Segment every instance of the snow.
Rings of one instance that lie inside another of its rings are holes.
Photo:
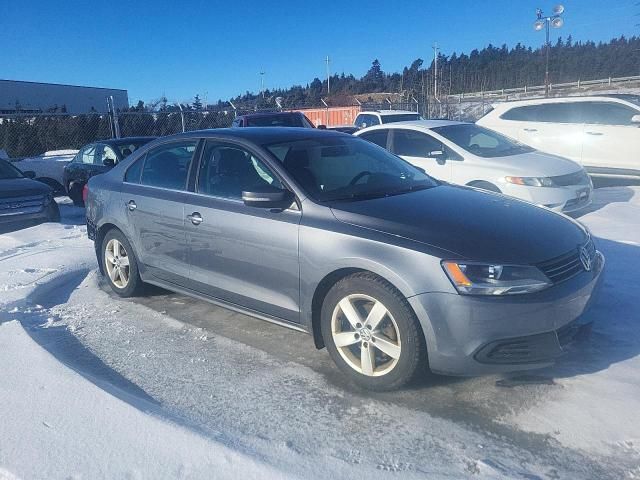
[[[219,308],[198,306],[178,295],[159,294],[146,299],[120,300],[101,288],[92,243],[87,239],[82,210],[61,201],[62,224],[46,224],[0,236],[0,480],[35,478],[462,478],[640,478],[640,307],[637,302],[640,232],[640,187],[597,188],[592,206],[578,219],[590,227],[607,259],[607,276],[602,294],[589,314],[595,322],[593,335],[554,367],[534,374],[550,381],[507,388],[495,386],[495,377],[457,380],[445,378],[412,391],[381,394],[365,393],[340,382],[324,351],[316,352],[306,336],[253,320],[245,324],[241,316]],[[253,336],[283,337],[291,354],[238,339]],[[223,323],[236,325],[233,335],[206,325],[206,315],[220,317]]]

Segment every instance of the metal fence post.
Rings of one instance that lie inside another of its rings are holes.
[[[184,112],[182,106],[180,102],[177,103],[177,104],[180,111],[181,118],[182,130],[183,134],[186,131],[185,124]]]
[[[113,116],[112,115],[114,128],[115,138],[120,138],[120,130],[118,114],[114,101],[113,96],[110,96],[111,105]]]

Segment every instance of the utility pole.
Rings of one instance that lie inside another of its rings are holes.
[[[436,42],[433,46],[434,54],[434,97],[437,101],[438,91],[438,52],[439,48]]]
[[[331,95],[330,94],[330,59],[328,55],[326,57],[326,64],[327,84],[327,96]]]
[[[263,71],[260,72],[261,80],[261,93],[263,100],[264,98],[264,76],[265,72]]]

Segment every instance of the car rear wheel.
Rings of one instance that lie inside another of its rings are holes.
[[[82,191],[83,187],[78,184],[71,184],[68,188],[68,194],[70,198],[73,202],[75,206],[84,207],[84,203],[82,197]]]
[[[140,278],[136,258],[130,244],[123,234],[119,231],[114,229],[109,231],[105,236],[102,243],[102,255],[103,269],[111,289],[120,296],[125,297],[130,297],[135,295],[140,292],[143,284]]]
[[[354,382],[364,388],[375,390],[391,390],[399,388],[411,381],[426,363],[426,348],[422,332],[414,313],[403,296],[390,284],[377,276],[367,273],[357,273],[341,280],[331,288],[324,300],[321,313],[321,325],[323,337],[328,350],[336,365]]]

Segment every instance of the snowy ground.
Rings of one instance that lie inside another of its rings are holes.
[[[83,224],[83,210],[62,204],[63,223],[43,225],[0,236],[0,480],[47,478],[443,478],[640,478],[640,306],[638,300],[640,257],[640,186],[598,188],[594,205],[579,219],[591,228],[608,260],[605,288],[590,314],[595,323],[592,335],[578,344],[556,367],[532,374],[460,379],[426,375],[422,383],[400,393],[370,394],[346,384],[323,351],[316,351],[309,337],[178,295],[158,290],[145,298],[122,300],[110,294],[97,273],[92,246]]]

